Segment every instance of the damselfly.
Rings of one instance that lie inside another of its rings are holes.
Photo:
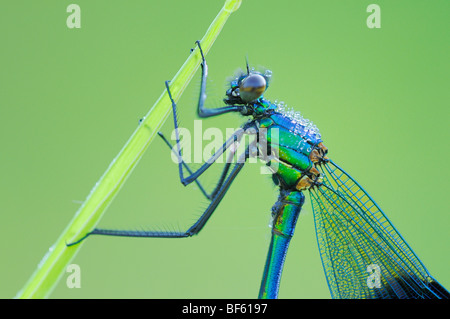
[[[280,190],[279,198],[272,209],[272,235],[258,298],[277,298],[282,270],[290,240],[293,235],[298,217],[305,200],[304,192],[309,192],[313,209],[317,239],[324,269],[332,298],[450,298],[449,292],[432,277],[425,267],[376,203],[353,178],[327,157],[328,149],[324,146],[318,128],[297,113],[264,99],[263,94],[268,87],[271,73],[250,70],[247,62],[246,70],[231,81],[224,100],[226,106],[218,108],[206,108],[204,104],[206,97],[205,91],[208,69],[199,41],[197,42],[202,58],[202,73],[198,115],[203,118],[212,117],[231,112],[236,112],[251,118],[231,135],[219,150],[197,170],[193,171],[182,159],[176,105],[171,96],[169,82],[166,80],[166,88],[172,103],[176,140],[176,148],[160,133],[162,138],[177,155],[181,183],[185,186],[195,181],[210,203],[198,220],[187,231],[137,231],[102,229],[95,229],[76,242],[68,245],[74,245],[90,235],[101,235],[135,237],[182,238],[199,234],[225,195],[230,186],[249,158],[257,157],[263,160],[271,171],[273,180]],[[256,137],[245,149],[236,162],[227,161],[216,186],[209,194],[197,179],[220,157],[228,151],[231,156],[235,155],[233,149],[245,136],[250,134]],[[185,170],[190,174],[186,177]]]

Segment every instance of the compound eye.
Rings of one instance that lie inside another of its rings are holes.
[[[245,102],[251,102],[255,100],[261,96],[264,92],[266,88],[266,81],[264,77],[259,74],[251,74],[242,80],[239,86],[239,90],[241,99]]]

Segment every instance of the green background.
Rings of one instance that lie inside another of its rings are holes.
[[[232,15],[207,57],[209,68],[208,94],[211,105],[219,107],[224,91],[225,79],[244,64],[246,53],[252,65],[263,65],[273,70],[273,81],[265,97],[285,101],[317,124],[333,159],[351,174],[375,199],[430,271],[445,287],[450,288],[449,258],[448,169],[449,111],[449,1],[375,1],[381,8],[381,29],[369,29],[366,24],[368,1],[279,1],[243,0],[241,8]],[[3,1],[0,12],[0,253],[0,298],[11,298],[22,288],[49,247],[53,244],[104,171],[164,89],[164,80],[172,78],[223,5],[223,1],[81,1],[75,1],[81,7],[82,29],[68,29],[66,8],[72,1]],[[68,289],[65,274],[52,294],[52,298],[256,298],[271,234],[268,227],[271,206],[276,200],[277,192],[269,177],[259,174],[259,165],[246,166],[204,230],[194,238],[178,240],[90,237],[72,262],[81,266],[81,289]],[[179,183],[177,168],[163,142],[156,138],[100,223],[100,227],[123,228],[186,228],[208,205],[194,185],[185,188]],[[305,205],[290,247],[281,283],[280,298],[330,298],[316,243],[310,200]],[[179,102],[181,125],[192,129],[199,86],[199,72]],[[245,120],[236,115],[226,115],[218,119],[205,120],[202,127],[235,128]],[[215,184],[213,172],[201,180],[211,187]],[[169,137],[173,127],[171,118],[162,129]]]

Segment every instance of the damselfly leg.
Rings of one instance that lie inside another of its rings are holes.
[[[249,145],[246,149],[230,172],[231,163],[228,159],[216,186],[209,195],[197,179],[223,154],[235,143],[240,141],[245,132],[242,128],[238,129],[223,145],[219,150],[198,169],[194,173],[182,159],[178,127],[176,104],[170,91],[169,81],[164,82],[172,104],[173,116],[176,138],[177,152],[161,132],[159,134],[165,142],[176,154],[178,158],[180,181],[185,186],[195,181],[204,195],[211,201],[207,208],[196,222],[189,228],[185,231],[178,232],[174,231],[145,231],[106,229],[102,229],[96,228],[78,240],[67,244],[68,247],[79,243],[90,235],[100,235],[130,237],[169,238],[180,238],[189,237],[199,233],[211,216],[226,193],[234,180],[243,167],[246,160],[250,155]],[[199,41],[196,41],[202,57],[202,75],[200,96],[198,104],[198,113],[200,117],[210,117],[219,115],[230,112],[239,112],[242,106],[230,106],[213,109],[204,108],[204,102],[206,98],[205,90],[207,75],[207,65]],[[184,177],[183,166],[188,172],[190,176]],[[229,156],[234,155],[232,151]]]

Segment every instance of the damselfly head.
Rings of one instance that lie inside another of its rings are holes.
[[[269,82],[271,75],[271,71],[265,69],[261,72],[257,71],[253,68],[245,70],[247,71],[239,70],[238,69],[238,73],[229,81],[231,88],[226,91],[227,98],[223,100],[228,104],[247,104],[253,102],[261,97],[268,87]]]
[[[263,94],[266,89],[267,84],[265,78],[261,75],[257,73],[251,73],[241,81],[239,85],[239,92],[240,96],[243,101],[248,103],[253,101],[259,98]]]

